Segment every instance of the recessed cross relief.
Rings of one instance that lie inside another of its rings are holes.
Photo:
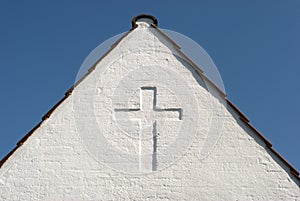
[[[139,101],[139,108],[115,108],[114,110],[116,114],[120,113],[124,113],[131,114],[130,116],[134,116],[133,120],[132,118],[127,120],[138,121],[139,129],[139,168],[141,171],[142,157],[142,140],[143,136],[148,135],[146,136],[152,135],[152,142],[153,146],[152,151],[152,171],[156,171],[157,169],[158,158],[157,157],[157,148],[159,136],[159,130],[158,132],[157,122],[160,120],[182,120],[183,113],[183,109],[175,107],[173,108],[161,108],[157,106],[157,87],[152,87],[146,86],[140,88]],[[143,127],[147,127],[151,126],[152,133],[143,133]]]

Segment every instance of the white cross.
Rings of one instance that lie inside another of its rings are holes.
[[[157,171],[157,138],[158,134],[157,129],[157,120],[161,115],[162,111],[168,118],[174,118],[174,114],[176,115],[176,119],[182,120],[183,111],[182,108],[157,108],[157,87],[140,87],[140,107],[138,108],[115,109],[114,111],[118,113],[120,112],[127,113],[129,112],[135,116],[135,120],[138,119],[139,123],[139,168],[141,171],[141,166],[142,144],[142,125],[152,125],[153,144],[152,163],[152,171]]]

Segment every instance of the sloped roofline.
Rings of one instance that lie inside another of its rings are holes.
[[[110,49],[90,67],[87,73],[79,80],[65,93],[64,97],[60,100],[43,116],[41,121],[24,136],[8,154],[1,159],[0,164],[0,169],[4,164],[15,152],[18,148],[22,146],[27,139],[38,129],[45,120],[49,118],[59,105],[65,101],[72,93],[75,87],[81,83],[95,68],[97,64],[113,50],[120,42],[136,28],[139,26],[136,23],[137,20],[143,18],[150,18],[153,22],[150,26],[155,29],[169,41],[173,44],[177,51],[181,53],[185,58],[194,68],[198,74],[204,78],[217,89],[217,90],[225,99],[227,103],[239,116],[240,120],[248,126],[265,144],[267,149],[268,149],[284,163],[289,169],[290,173],[296,177],[300,181],[299,171],[295,168],[282,156],[274,149],[271,142],[251,124],[249,119],[228,99],[226,94],[212,81],[206,76],[199,66],[192,61],[181,49],[179,45],[173,40],[158,28],[158,21],[153,15],[142,14],[137,16],[132,19],[132,28],[113,44],[112,44]]]

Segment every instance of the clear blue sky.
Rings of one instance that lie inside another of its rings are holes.
[[[0,158],[4,157],[26,133],[34,127],[45,113],[60,99],[73,83],[77,72],[84,59],[94,48],[107,39],[131,28],[131,19],[139,13],[148,13],[156,16],[159,21],[159,27],[176,31],[186,35],[201,45],[210,55],[221,73],[229,99],[237,105],[248,117],[254,126],[259,130],[270,140],[277,151],[300,171],[300,164],[299,156],[300,150],[300,78],[300,1],[296,0],[284,1],[280,0],[248,1],[244,0],[212,1],[176,1],[172,0],[156,1],[134,1],[124,0],[120,1],[72,0],[59,1],[55,0],[49,1],[32,0],[28,1],[12,1],[2,0],[0,4],[0,88],[2,92],[0,100]]]

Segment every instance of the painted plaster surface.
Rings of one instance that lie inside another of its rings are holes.
[[[85,78],[74,90],[71,96],[67,98],[18,150],[7,161],[0,170],[0,200],[163,200],[300,200],[299,181],[288,174],[283,163],[266,150],[264,143],[246,126],[239,120],[238,115],[225,104],[220,95],[192,66],[176,49],[173,44],[142,20],[137,28],[130,33],[104,58],[98,63],[94,71]]]

